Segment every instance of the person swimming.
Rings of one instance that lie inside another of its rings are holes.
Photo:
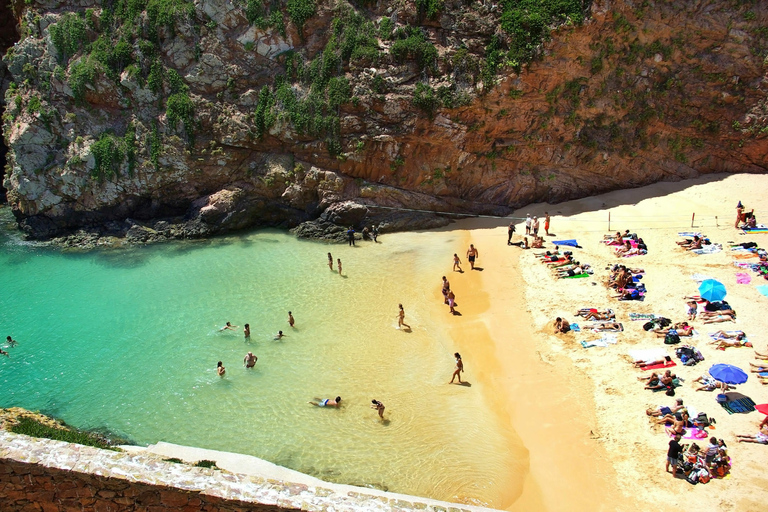
[[[277,335],[275,335],[274,340],[278,340],[284,337],[283,331],[279,330]]]
[[[318,407],[339,407],[342,399],[339,395],[334,399],[326,399],[314,398],[313,401],[309,401],[308,403]]]
[[[224,377],[226,372],[226,370],[224,366],[223,365],[222,361],[218,361],[217,366],[217,373],[220,377]]]
[[[10,347],[14,347],[17,343],[18,342],[11,337],[12,336],[7,336],[6,341]]]
[[[239,327],[237,326],[232,326],[230,322],[226,322],[226,325],[220,329],[219,328],[219,332],[226,330],[231,330],[233,331],[237,329]]]

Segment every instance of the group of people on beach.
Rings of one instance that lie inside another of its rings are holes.
[[[524,221],[525,231],[525,235],[521,241],[516,243],[512,241],[513,236],[516,231],[516,227],[514,222],[510,223],[508,227],[508,245],[519,245],[522,249],[537,248],[542,248],[544,244],[544,238],[539,235],[540,221],[538,217],[527,214]],[[554,236],[549,231],[551,219],[549,213],[545,211],[544,229],[546,236]],[[528,237],[534,237],[530,244]]]

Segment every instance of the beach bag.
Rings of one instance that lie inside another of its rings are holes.
[[[697,424],[704,427],[708,426],[710,423],[710,421],[706,413],[702,412],[701,411],[693,422]]]
[[[649,331],[655,328],[655,326],[654,322],[650,321],[643,325],[643,329],[646,331]]]
[[[710,478],[710,476],[709,472],[705,469],[701,469],[698,473],[699,473],[698,482],[701,483],[705,484],[709,482]]]
[[[680,343],[680,339],[679,335],[675,332],[670,332],[665,335],[664,342],[665,344],[670,345]]]
[[[694,357],[696,361],[697,362],[704,361],[704,358],[701,352],[697,349],[695,349]]]

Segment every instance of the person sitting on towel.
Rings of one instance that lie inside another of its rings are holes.
[[[646,415],[654,417],[662,417],[666,416],[671,415],[685,409],[682,398],[678,398],[676,401],[676,405],[671,407],[663,406],[659,406],[656,408],[648,408],[646,411]]]

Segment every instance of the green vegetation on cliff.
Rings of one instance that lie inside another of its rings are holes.
[[[119,450],[103,436],[95,433],[82,431],[63,426],[62,428],[58,428],[47,425],[36,419],[26,416],[21,416],[16,419],[16,423],[9,427],[9,430],[14,433],[26,435],[33,437],[50,439],[111,450]]]

